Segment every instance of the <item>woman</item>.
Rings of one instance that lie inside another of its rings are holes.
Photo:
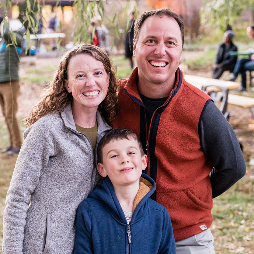
[[[4,214],[3,239],[3,250],[4,254],[13,253],[43,253],[68,254],[72,253],[74,240],[74,222],[76,210],[79,204],[88,194],[99,179],[96,173],[93,151],[102,136],[111,128],[108,124],[115,117],[117,106],[117,88],[115,72],[106,52],[95,46],[82,44],[72,49],[63,56],[56,74],[50,88],[45,96],[32,110],[26,122],[30,127],[24,132],[24,142],[20,151],[6,199],[6,206]]]

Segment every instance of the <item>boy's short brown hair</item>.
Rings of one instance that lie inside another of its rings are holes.
[[[141,154],[141,156],[145,155],[144,151],[143,150],[141,142],[136,134],[136,133],[129,129],[123,128],[115,128],[106,133],[102,139],[100,141],[97,148],[97,163],[103,163],[103,155],[102,151],[105,146],[106,145],[113,140],[121,140],[126,139],[128,140],[133,139],[137,141],[138,143]]]

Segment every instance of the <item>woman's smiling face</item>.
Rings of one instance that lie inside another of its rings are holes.
[[[109,74],[107,74],[105,69],[103,63],[97,60],[93,56],[86,54],[82,53],[77,55],[76,55],[71,58],[68,67],[68,78],[65,83],[65,87],[69,93],[72,93],[74,106],[92,108],[97,109],[99,105],[105,98],[107,94],[109,85]]]

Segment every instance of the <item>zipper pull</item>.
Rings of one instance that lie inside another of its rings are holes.
[[[128,242],[130,245],[131,241],[131,233],[130,226],[131,225],[127,224],[127,232]]]
[[[149,141],[147,139],[146,141],[146,151],[148,151],[149,145]]]

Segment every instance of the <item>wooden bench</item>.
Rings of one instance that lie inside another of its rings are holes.
[[[252,111],[251,112],[254,119],[254,98],[243,96],[231,94],[229,94],[228,97],[228,104],[229,104],[242,107],[244,108],[248,108]]]

